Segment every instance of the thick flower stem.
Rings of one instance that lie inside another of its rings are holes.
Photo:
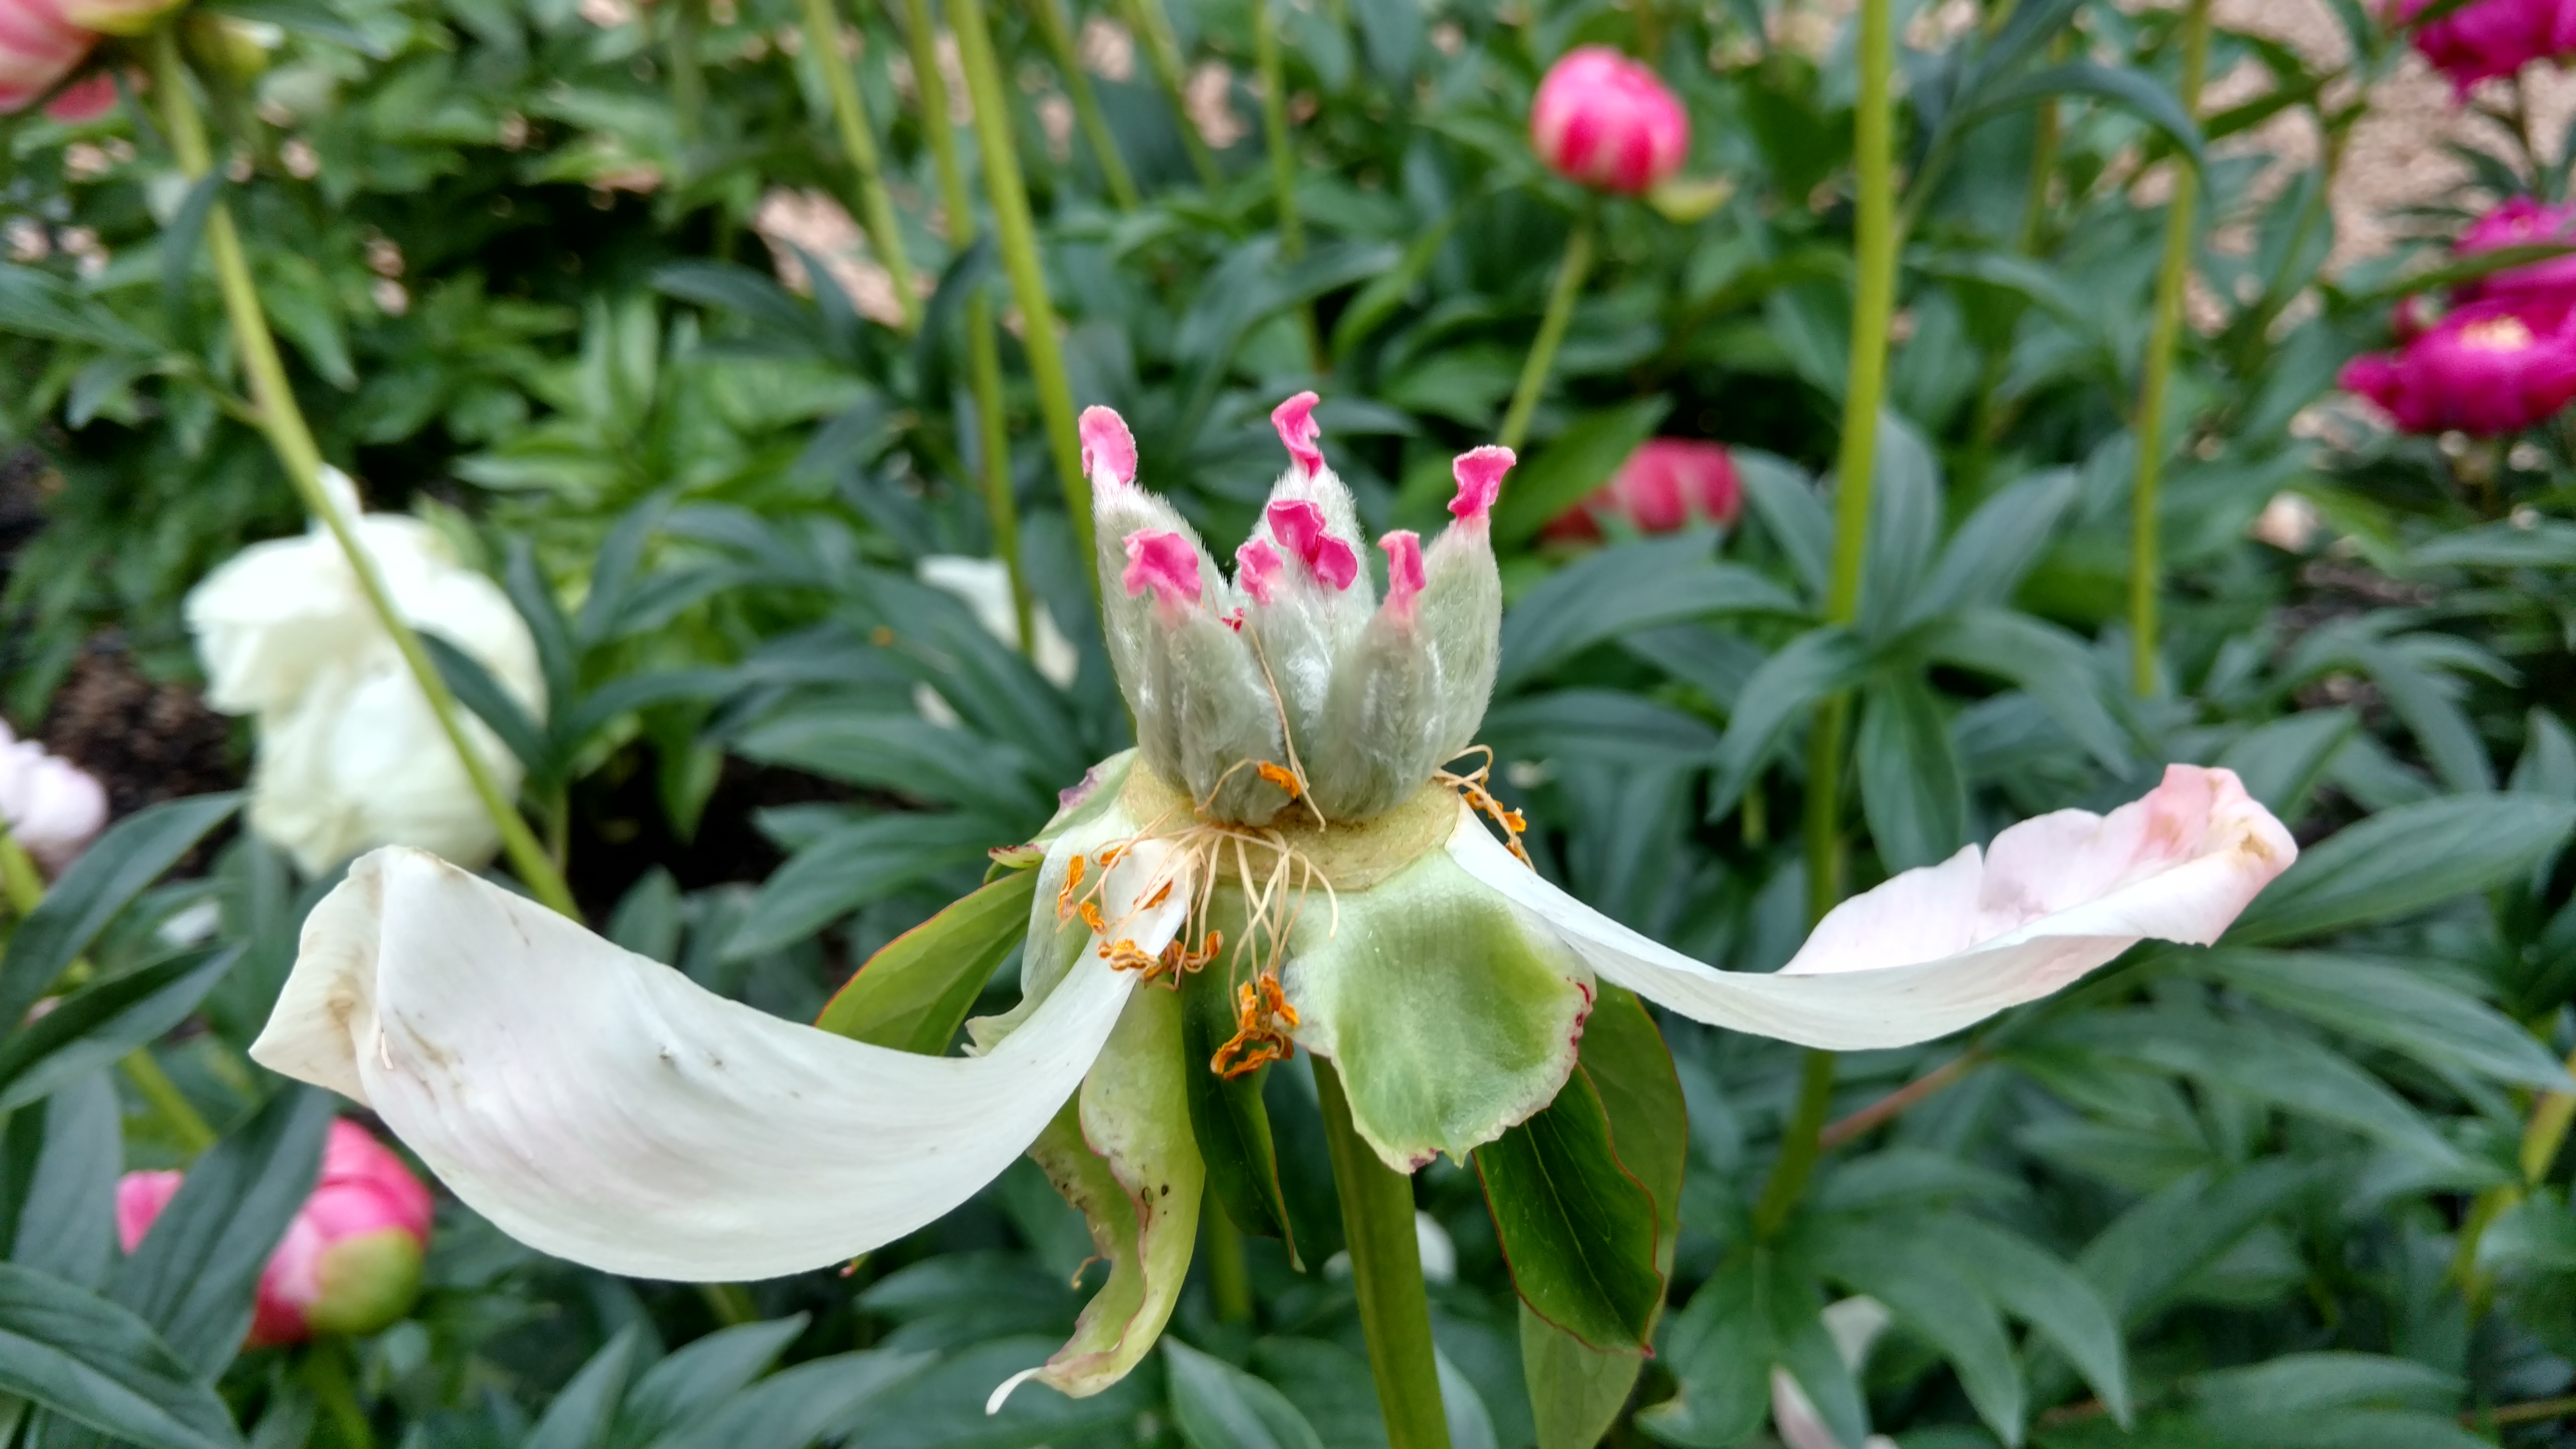
[[[1022,337],[1060,478],[1079,558],[1089,560],[1093,550],[1089,483],[1082,470],[1076,421],[1057,331],[1057,316],[1046,287],[1025,185],[1010,127],[1009,97],[999,71],[982,0],[949,0],[949,12],[974,110],[974,122],[1004,262],[1023,323]],[[1086,567],[1082,573],[1097,587],[1096,571]]]
[[[163,1121],[190,1157],[197,1155],[215,1142],[216,1134],[168,1077],[147,1045],[130,1052],[121,1064],[128,1078]],[[5,900],[9,913],[24,921],[44,900],[45,884],[33,860],[0,820],[0,900]],[[74,971],[86,971],[84,963],[75,962]]]
[[[1006,569],[1022,651],[1034,657],[1033,603],[1020,556],[998,340],[988,298],[980,288],[968,298],[964,319],[969,355],[969,379],[976,408],[983,491],[995,553]],[[948,239],[953,250],[962,255],[976,240],[978,225],[949,122],[949,100],[937,53],[929,0],[905,0],[907,40],[921,101],[921,121],[941,187]],[[966,452],[962,436],[957,451]]]
[[[898,221],[884,180],[880,155],[848,59],[840,52],[841,27],[831,0],[800,0],[805,42],[826,83],[837,131],[845,154],[857,174],[862,217],[878,259],[887,272],[907,333],[919,325],[919,306],[912,269],[900,235]]]
[[[1132,176],[1101,113],[1090,77],[1081,62],[1078,45],[1058,0],[1029,0],[1028,8],[1055,58],[1077,120],[1114,202],[1121,211],[1133,211],[1141,200]]]
[[[358,1399],[350,1370],[351,1349],[346,1341],[336,1336],[317,1338],[306,1351],[305,1380],[345,1449],[373,1449],[374,1440],[371,1422]]]
[[[1856,121],[1855,275],[1850,356],[1836,474],[1836,535],[1823,617],[1830,626],[1849,626],[1858,619],[1895,284],[1898,247],[1891,104],[1894,45],[1890,0],[1863,0],[1860,11]],[[1804,828],[1810,923],[1821,920],[1844,893],[1841,785],[1850,706],[1848,695],[1835,695],[1819,708],[1811,735]],[[1836,1064],[1830,1052],[1809,1051],[1803,1064],[1799,1096],[1785,1131],[1781,1153],[1756,1205],[1755,1227],[1767,1237],[1786,1223],[1812,1173],[1830,1106]]]
[[[323,522],[345,555],[367,601],[387,631],[455,752],[474,792],[494,822],[511,867],[539,900],[560,913],[578,920],[578,908],[565,881],[468,736],[463,711],[414,630],[395,605],[373,557],[361,546],[350,520],[322,487],[320,451],[297,405],[228,209],[218,202],[206,217],[205,239],[263,431],[308,511]],[[203,178],[214,162],[173,26],[165,24],[153,32],[146,49],[165,125],[184,175]]]
[[[1209,1270],[1210,1297],[1216,1318],[1222,1323],[1250,1325],[1254,1309],[1243,1235],[1220,1206],[1202,1209],[1203,1235]]]
[[[1330,1063],[1318,1057],[1313,1063],[1369,1357],[1391,1449],[1446,1449],[1450,1442],[1441,1396],[1426,1291],[1421,1274],[1411,1179],[1386,1167],[1357,1132],[1338,1075]]]
[[[2137,463],[2133,491],[2129,602],[2133,691],[2142,698],[2154,695],[2159,683],[2158,609],[2160,596],[2159,505],[2167,409],[2174,355],[2181,324],[2195,229],[2198,174],[2179,154],[2172,160],[2173,190],[2169,205],[2150,337],[2143,367],[2136,427]],[[2196,116],[2208,50],[2209,0],[2191,0],[2182,20],[2183,55],[2178,97],[2185,114]]]
[[[1173,112],[1176,128],[1202,186],[1213,193],[1222,183],[1224,177],[1215,156],[1190,115],[1187,94],[1187,81],[1177,44],[1161,0],[1119,0],[1127,22]]]
[[[1526,359],[1497,437],[1502,446],[1517,450],[1524,441],[1538,401],[1571,318],[1573,308],[1593,259],[1593,217],[1587,208],[1570,233],[1540,326]]]

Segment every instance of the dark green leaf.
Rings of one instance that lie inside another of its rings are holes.
[[[1194,1449],[1323,1449],[1322,1441],[1290,1400],[1271,1384],[1167,1337],[1163,1342],[1173,1414],[1184,1440]]]
[[[1803,612],[1798,601],[1754,571],[1710,560],[1711,539],[1686,536],[1610,546],[1546,578],[1505,612],[1497,691],[1506,691],[1593,644],[1657,626],[1717,614],[1748,612],[1793,615]]]
[[[192,183],[181,206],[161,233],[161,296],[166,324],[172,336],[185,342],[193,333],[190,282],[208,218],[220,197],[226,180],[222,169],[213,169]]]
[[[1917,675],[1908,673],[1876,679],[1862,691],[1860,724],[1855,744],[1857,780],[1873,843],[1890,872],[1933,864],[1947,858],[1965,842],[1967,798],[1963,767],[1951,731],[1929,686]]]
[[[801,1449],[827,1437],[838,1440],[857,1414],[889,1388],[916,1375],[933,1363],[933,1354],[865,1350],[809,1360],[776,1373],[650,1442],[652,1449]]]
[[[2353,824],[2308,850],[2252,904],[2225,938],[2230,945],[2272,944],[2315,936],[2370,922],[2404,917],[2446,901],[2506,884],[2537,856],[2561,844],[2576,821],[2576,804],[2510,794],[2448,797],[2390,809]]]
[[[1665,1274],[1656,1267],[1657,1211],[1654,1198],[1615,1153],[1601,1096],[1580,1066],[1549,1106],[1472,1154],[1519,1296],[1533,1311],[1595,1349],[1644,1352],[1664,1294]]]
[[[612,1443],[618,1449],[638,1449],[715,1411],[723,1402],[762,1376],[806,1327],[810,1316],[801,1312],[782,1318],[721,1329],[695,1341],[660,1360],[639,1376],[621,1404]]]
[[[519,1449],[603,1449],[641,1345],[643,1328],[630,1324],[590,1357],[550,1403]]]
[[[38,1271],[14,1264],[0,1264],[0,1390],[20,1396],[91,1428],[152,1449],[237,1449],[241,1442],[229,1414],[209,1382],[192,1371],[145,1323],[125,1308]]]
[[[181,1024],[238,958],[240,947],[200,949],[90,984],[59,1001],[50,1012],[0,1044],[0,1113],[41,1099],[68,1081],[111,1063]]]
[[[829,1001],[815,1023],[823,1030],[893,1049],[934,1056],[945,1054],[985,982],[1027,935],[1039,871],[1008,872],[894,939],[872,956]]]
[[[2026,1320],[2073,1362],[2117,1421],[2129,1423],[2131,1408],[2125,1351],[2119,1326],[2097,1289],[2067,1264],[2026,1239],[1980,1219],[1944,1214],[1909,1226],[2014,1316]]]
[[[1712,818],[1731,810],[1789,728],[1821,701],[1856,684],[1870,663],[1869,650],[1848,630],[1828,625],[1804,633],[1766,660],[1745,685],[1738,707],[1713,758],[1716,775],[1709,806]]]
[[[856,909],[934,875],[982,859],[988,849],[1008,838],[987,819],[971,815],[899,813],[879,816],[835,828],[799,851],[761,886],[744,921],[724,947],[725,960],[746,960],[797,942]]]
[[[2186,959],[2186,970],[2227,983],[2263,1001],[2344,1034],[2390,1048],[2438,1068],[2455,1069],[2545,1090],[2576,1091],[2563,1066],[2529,1033],[2504,1014],[2405,962],[2315,951],[2289,952],[2225,949]]]
[[[1194,1135],[1207,1169],[1207,1188],[1235,1227],[1248,1234],[1283,1240],[1293,1265],[1298,1259],[1263,1092],[1267,1068],[1228,1079],[1211,1069],[1217,1050],[1234,1035],[1237,1015],[1227,974],[1220,964],[1191,973],[1183,987],[1182,1054],[1187,1105]],[[1219,926],[1229,939],[1242,939],[1240,918]]]
[[[16,1221],[6,1240],[9,1260],[42,1270],[87,1289],[103,1283],[118,1251],[114,1229],[114,1191],[123,1167],[122,1111],[113,1082],[102,1072],[59,1090],[38,1109],[31,1107],[10,1115],[6,1141],[9,1194]]]
[[[558,770],[546,733],[536,719],[476,658],[436,633],[424,628],[418,633],[424,647],[458,701],[482,721],[525,768],[531,782],[541,788],[552,782]]]
[[[1980,119],[2023,105],[2030,105],[2064,96],[2088,96],[2125,109],[2164,134],[2197,168],[2202,162],[2202,144],[2198,126],[2173,93],[2141,73],[2089,63],[2074,63],[2047,68],[1999,85],[1986,92],[1962,120]]]
[[[1984,1285],[1944,1261],[1912,1249],[1877,1223],[1837,1223],[1819,1246],[1819,1262],[1828,1275],[1884,1303],[1899,1323],[1937,1349],[1953,1367],[1969,1399],[1985,1422],[2008,1444],[2019,1443],[2026,1403],[2024,1385],[2009,1337]]]
[[[221,793],[153,805],[120,821],[87,848],[52,887],[43,901],[17,928],[0,963],[0,1031],[17,1022],[121,910],[229,816],[241,804],[239,795]]]

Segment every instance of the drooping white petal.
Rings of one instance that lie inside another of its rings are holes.
[[[1472,820],[1451,839],[1450,853],[1476,877],[1548,919],[1600,975],[1699,1021],[1830,1050],[1888,1048],[1938,1037],[2060,988],[2146,938],[2209,944],[2297,854],[2292,838],[2228,771],[2175,764],[2157,790],[2106,817],[2067,810],[2013,826],[1982,856],[1971,847],[1941,865],[1910,871],[1835,908],[1786,970],[1771,975],[1718,971],[1600,915],[1524,867]]]
[[[778,1019],[706,992],[679,973],[614,946],[564,919],[419,851],[395,848],[368,854],[309,918],[295,970],[252,1056],[276,1070],[341,1091],[370,1106],[470,1206],[533,1247],[615,1273],[675,1280],[759,1279],[837,1262],[906,1234],[954,1208],[1023,1151],[1079,1083],[1114,1026],[1134,979],[1087,952],[1018,1033],[980,1059],[930,1058],[871,1046]],[[1164,911],[1136,916],[1138,943],[1158,950],[1180,926],[1184,891]]]

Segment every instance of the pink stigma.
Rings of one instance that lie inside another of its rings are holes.
[[[1085,475],[1089,477],[1105,467],[1119,483],[1133,483],[1137,470],[1137,451],[1131,432],[1118,413],[1108,407],[1095,405],[1084,410],[1079,418],[1080,460]]]
[[[1196,605],[1203,595],[1197,549],[1181,534],[1168,531],[1140,530],[1125,537],[1124,544],[1129,561],[1121,580],[1130,597],[1142,595],[1150,586],[1165,603],[1187,602]]]
[[[1409,530],[1389,532],[1378,541],[1388,558],[1388,592],[1385,603],[1387,607],[1409,616],[1415,599],[1425,587],[1425,568],[1419,534]]]
[[[1278,551],[1266,540],[1256,537],[1245,542],[1236,552],[1236,582],[1257,604],[1271,604],[1284,563]]]
[[[1320,399],[1316,393],[1308,391],[1299,393],[1277,406],[1271,415],[1271,420],[1283,443],[1304,475],[1311,478],[1324,468],[1324,458],[1315,444],[1321,430],[1310,415]]]
[[[1517,460],[1513,450],[1497,445],[1487,445],[1460,455],[1453,462],[1453,473],[1459,489],[1448,507],[1455,518],[1462,520],[1482,520],[1488,515],[1499,493],[1504,476]]]
[[[1267,505],[1266,518],[1272,534],[1290,555],[1304,563],[1308,571],[1337,591],[1347,589],[1358,575],[1357,552],[1346,542],[1329,534],[1322,511],[1317,504],[1302,500],[1279,500]]]

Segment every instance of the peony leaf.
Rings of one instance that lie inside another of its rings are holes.
[[[1284,1240],[1292,1265],[1300,1262],[1283,1194],[1263,1091],[1267,1067],[1228,1080],[1210,1069],[1210,1059],[1235,1030],[1235,1015],[1227,976],[1220,961],[1189,976],[1183,989],[1182,1070],[1193,1131],[1207,1168],[1209,1189],[1231,1222],[1247,1234]]]
[[[1579,1069],[1549,1106],[1472,1153],[1522,1302],[1552,1324],[1593,1348],[1640,1355],[1649,1348],[1652,1325],[1663,1298],[1664,1276],[1656,1267],[1657,1209],[1655,1198],[1613,1151],[1610,1124],[1600,1093],[1585,1072]]]
[[[925,1055],[944,1055],[987,980],[1025,936],[1038,879],[1036,871],[1014,871],[962,898],[878,950],[827,1003],[815,1022],[820,1029],[857,1040]]]

